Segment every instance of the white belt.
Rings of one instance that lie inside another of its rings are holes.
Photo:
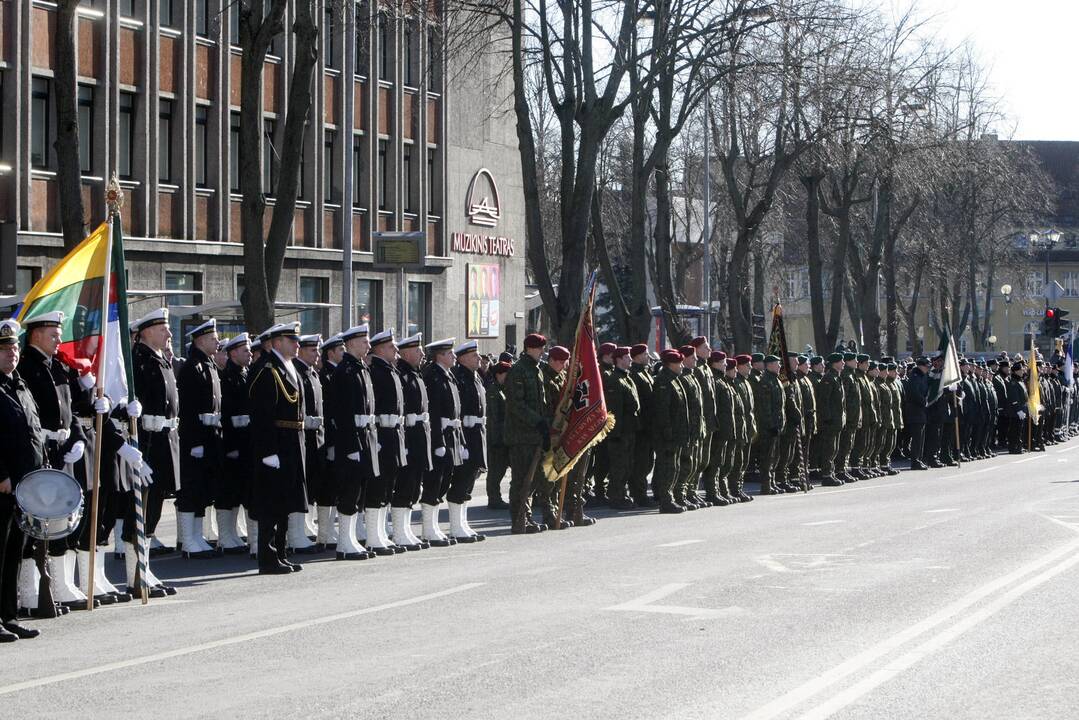
[[[231,423],[234,428],[242,428],[247,427],[250,423],[250,415],[235,415],[231,417]]]
[[[176,429],[179,424],[179,418],[167,418],[163,416],[151,415],[142,415],[141,418],[143,429],[153,432]]]
[[[61,445],[67,442],[70,436],[70,429],[62,429],[54,431],[42,429],[43,438],[47,441],[55,441],[56,443]]]
[[[463,421],[462,423],[465,428],[471,428],[484,423],[484,418],[480,416],[475,416],[467,415],[463,417]]]
[[[356,427],[361,429],[376,423],[376,415],[358,415],[354,415],[354,422]]]
[[[199,420],[204,426],[211,427],[221,427],[221,418],[220,413],[202,413],[198,415]]]
[[[457,428],[461,427],[461,419],[454,419],[442,418],[441,423],[443,430],[449,428]]]
[[[91,418],[81,417],[80,415],[77,419],[79,423],[83,428],[88,430],[96,428],[96,423],[95,419]]]
[[[308,416],[304,415],[304,428],[308,430],[316,430],[322,427],[323,423],[323,418],[320,416]]]
[[[416,414],[410,413],[405,416],[405,423],[406,427],[413,427],[421,423],[425,424],[429,422],[429,413]]]
[[[402,419],[401,416],[394,414],[383,414],[377,416],[379,426],[383,428],[394,428],[401,424]]]

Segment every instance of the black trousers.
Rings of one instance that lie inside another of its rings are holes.
[[[339,514],[352,516],[357,513],[358,509],[364,507],[365,496],[371,479],[367,464],[353,461],[343,457],[337,457],[335,461],[336,491],[336,501]]]
[[[16,620],[17,614],[17,589],[19,569],[25,537],[16,522],[16,506],[13,494],[0,495],[0,621],[7,622]]]
[[[222,476],[218,482],[214,505],[216,509],[229,510],[236,509],[242,504],[246,505],[245,496],[249,494],[249,486],[253,484],[250,477],[253,473],[252,466],[252,460],[249,454],[241,453],[239,457],[235,459],[225,458],[222,462]]]
[[[150,484],[148,491],[148,498],[144,509],[145,515],[145,531],[148,537],[156,532],[156,527],[160,519],[165,495],[163,491],[156,489],[156,485]],[[134,491],[130,491],[124,494],[124,523],[122,533],[122,541],[132,543],[136,542],[136,528]]]
[[[419,499],[424,472],[418,465],[419,460],[415,463],[398,469],[396,482],[393,491],[392,506],[400,508],[412,508]]]
[[[181,458],[181,486],[176,494],[176,505],[179,511],[193,513],[200,518],[204,515],[206,507],[213,504],[215,493],[214,485],[220,466],[205,456],[201,459],[191,457]],[[212,452],[212,447],[207,446],[203,449],[207,453]]]
[[[441,503],[449,489],[454,468],[452,458],[448,452],[441,458],[436,456],[432,458],[433,469],[424,473],[422,483],[422,490],[420,502],[424,504],[437,505]]]
[[[1025,446],[1027,426],[1029,419],[1008,418],[1007,439],[1007,444],[1009,451],[1019,451]]]
[[[925,434],[924,449],[922,458],[924,462],[936,462],[938,454],[941,450],[941,442],[942,424],[938,421],[928,421],[925,426]]]
[[[923,456],[925,440],[926,425],[921,423],[908,425],[906,429],[909,437],[909,456],[912,463],[924,461]]]
[[[260,567],[271,567],[275,565],[286,557],[286,537],[288,521],[288,515],[283,516],[276,516],[259,520],[258,546],[258,563]]]
[[[451,475],[450,484],[446,497],[449,502],[460,504],[466,502],[471,499],[471,495],[481,470],[478,464],[470,460],[459,466],[454,468]]]
[[[114,527],[117,516],[118,505],[115,498],[119,494],[111,482],[104,482],[99,486],[97,544],[103,545],[108,543],[110,533]],[[78,533],[71,536],[77,538],[76,549],[86,551],[90,550],[91,521],[90,517],[93,505],[93,491],[84,491],[84,509]]]

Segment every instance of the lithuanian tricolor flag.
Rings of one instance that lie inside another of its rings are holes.
[[[118,214],[98,227],[31,289],[24,300],[16,318],[21,322],[44,312],[59,310],[64,313],[63,333],[58,355],[61,360],[82,373],[92,370],[114,404],[125,402],[130,388],[131,351],[128,327],[124,257],[120,219]],[[105,303],[106,282],[108,295],[107,308]],[[103,329],[102,317],[107,318]],[[102,346],[103,331],[106,342]]]

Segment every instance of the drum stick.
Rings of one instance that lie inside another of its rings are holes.
[[[90,517],[86,519],[90,524],[89,551],[89,568],[87,582],[87,610],[92,612],[94,604],[94,583],[97,552],[99,498],[101,463],[103,420],[105,415],[95,412],[95,434],[93,460],[91,510]],[[104,395],[104,388],[100,379],[96,388],[96,397],[100,400]]]

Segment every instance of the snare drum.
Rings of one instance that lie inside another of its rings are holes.
[[[77,528],[83,512],[84,499],[80,485],[71,475],[56,469],[46,468],[29,473],[22,478],[15,489],[15,498],[19,511],[17,515],[18,526],[26,534],[39,540],[57,540],[72,534]]]

